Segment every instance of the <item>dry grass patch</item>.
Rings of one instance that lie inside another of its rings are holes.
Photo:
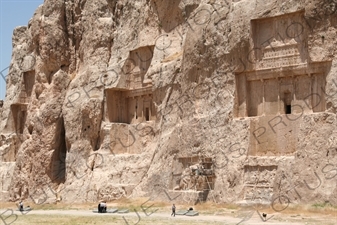
[[[23,216],[19,216],[17,221],[12,224],[19,225],[33,225],[40,224],[71,225],[96,224],[113,225],[120,224],[118,225],[127,224],[124,219],[120,216],[108,216],[104,215],[90,216],[78,216],[64,215],[60,216],[54,215],[28,215]],[[202,225],[207,224],[207,221],[192,220],[184,220],[180,218],[162,218],[154,216],[146,217],[142,216],[138,224],[139,225],[147,225],[151,224],[160,225],[188,225],[192,224],[197,225]],[[125,217],[129,225],[137,223],[137,217]],[[212,221],[212,225],[224,225],[224,222],[216,222]]]
[[[316,223],[325,224],[334,224],[327,221],[336,221],[337,217],[337,208],[327,204],[299,205],[289,205],[286,209],[281,212],[277,212],[271,207],[267,205],[263,205],[249,206],[245,207],[232,204],[217,204],[210,202],[191,206],[202,215],[198,219],[202,219],[202,216],[213,215],[235,218],[240,218],[244,216],[249,212],[254,212],[256,215],[256,209],[261,213],[266,213],[270,216],[274,216],[273,220],[284,222],[295,221],[308,222],[308,224]],[[33,210],[46,210],[44,215],[34,214],[21,215],[19,212],[15,212],[18,216],[18,220],[14,223],[18,225],[22,224],[62,224],[66,225],[75,224],[126,224],[122,215],[106,214],[105,215],[92,213],[90,210],[97,208],[97,203],[92,203],[70,204],[60,203],[36,205],[30,202],[24,202],[25,206],[30,205]],[[175,224],[181,225],[194,224],[206,224],[201,220],[188,220],[184,217],[170,218],[171,209],[172,203],[158,202],[151,201],[147,198],[139,198],[135,199],[122,199],[108,203],[108,208],[130,209],[130,213],[125,217],[131,225],[137,222],[136,210],[141,217],[141,221],[137,224],[160,224],[164,225]],[[15,203],[0,203],[1,209],[17,209]],[[176,204],[178,210],[186,210],[192,205],[182,204]],[[48,210],[62,210],[65,214],[56,215]],[[159,215],[155,213],[150,216],[145,216],[143,209],[149,214],[156,211]],[[212,223],[212,225],[225,224],[214,221],[206,221]],[[69,214],[65,210],[80,210]],[[82,216],[76,215],[81,209]],[[324,219],[326,221],[320,221],[320,218]]]

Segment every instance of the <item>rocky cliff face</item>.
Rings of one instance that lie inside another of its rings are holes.
[[[336,69],[337,2],[328,0],[277,1],[245,0],[138,0],[45,0],[26,27],[16,27],[13,36],[13,55],[7,81],[6,98],[1,109],[1,201],[13,201],[29,198],[39,204],[52,201],[77,202],[94,202],[100,199],[110,200],[126,197],[148,196],[158,200],[193,203],[200,201],[243,203],[269,202],[278,212],[290,203],[329,202],[337,205],[337,133],[336,124],[337,92]]]

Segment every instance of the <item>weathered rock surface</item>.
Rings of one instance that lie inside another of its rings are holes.
[[[13,35],[13,55],[7,81],[6,99],[0,107],[1,201],[16,201],[20,199],[30,199],[38,203],[58,201],[71,202],[93,202],[103,199],[108,201],[125,197],[147,196],[157,200],[194,203],[201,201],[244,203],[268,202],[279,211],[285,207],[276,204],[327,202],[337,206],[337,122],[336,118],[337,100],[336,62],[337,2],[332,0],[270,1],[254,0],[138,0],[45,0],[26,27],[15,28]]]

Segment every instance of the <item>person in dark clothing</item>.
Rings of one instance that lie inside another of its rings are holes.
[[[174,203],[172,206],[172,212],[171,217],[173,215],[175,218],[175,212],[176,208]]]
[[[101,213],[101,203],[99,203],[98,206],[98,213]]]
[[[19,206],[19,210],[22,211],[23,211],[23,205],[22,201],[20,201]]]
[[[101,201],[98,205],[98,212],[101,213],[106,213],[107,209],[107,206],[105,201]]]
[[[105,201],[104,200],[101,204],[101,207],[102,213],[106,213],[107,209],[107,206]]]

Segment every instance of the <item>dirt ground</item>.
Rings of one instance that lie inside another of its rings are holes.
[[[118,213],[110,213],[100,214],[92,212],[96,208],[95,204],[68,205],[64,204],[31,205],[32,211],[22,213],[16,208],[14,203],[0,203],[0,224],[28,225],[43,224],[61,224],[65,225],[82,224],[124,224],[129,225],[140,224],[170,225],[205,224],[219,225],[234,224],[264,224],[281,225],[285,224],[300,225],[312,225],[316,224],[337,225],[337,209],[333,207],[293,206],[281,212],[276,212],[271,209],[265,207],[243,208],[236,206],[226,206],[207,204],[194,206],[194,210],[199,212],[199,216],[183,216],[179,215],[171,217],[170,205],[163,203],[155,203],[147,202],[145,205],[139,204],[132,205],[129,201],[128,203],[109,203],[108,208],[130,209],[129,213],[120,214]],[[262,212],[267,213],[267,221],[263,223]],[[177,205],[177,210],[188,209],[188,206],[181,206]]]

